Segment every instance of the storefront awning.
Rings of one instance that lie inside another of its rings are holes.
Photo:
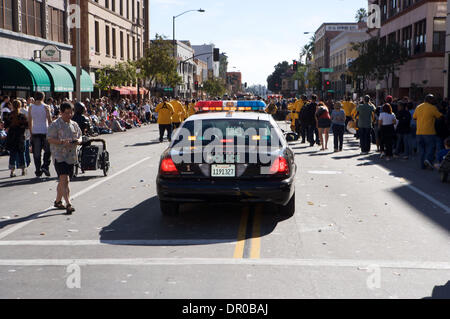
[[[128,93],[132,95],[136,95],[138,94],[137,91],[137,87],[124,87],[124,89],[126,89],[131,93]],[[139,89],[140,93],[140,95],[143,95],[148,93],[148,90],[144,88],[140,87]]]
[[[29,91],[33,92],[40,91],[47,92],[51,91],[51,81],[49,76],[40,65],[32,61],[13,58],[0,57],[0,89],[15,91]]]
[[[94,89],[92,80],[88,73],[82,69],[81,70],[81,92],[92,92]],[[77,67],[69,65],[61,64],[59,65],[61,66],[70,72],[75,88],[76,86],[76,68]]]
[[[114,87],[113,90],[119,92],[120,95],[130,95],[130,91],[125,87]]]
[[[47,72],[50,77],[51,83],[51,92],[71,92],[75,91],[75,84],[72,79],[71,75],[68,70],[62,67],[61,65],[53,63],[46,63],[36,62]]]

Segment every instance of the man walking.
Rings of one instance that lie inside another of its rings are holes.
[[[320,145],[319,134],[316,125],[316,120],[315,116],[317,109],[317,102],[316,104],[317,96],[312,94],[311,98],[311,102],[305,106],[303,108],[301,112],[300,117],[301,122],[305,125],[307,132],[307,140],[310,144],[311,148],[315,143]],[[315,138],[314,136],[315,133]]]
[[[425,102],[417,107],[413,115],[413,119],[417,121],[417,133],[416,131],[418,151],[420,156],[420,164],[422,169],[428,167],[432,170],[436,149],[436,142],[437,138],[435,126],[436,119],[440,118],[442,115],[434,104],[435,99],[434,95],[430,94],[425,97]]]
[[[176,97],[175,99],[170,102],[171,106],[173,107],[174,113],[172,117],[173,129],[177,129],[185,119],[187,117],[186,114],[185,109],[179,100],[179,97]]]
[[[356,109],[359,116],[358,123],[360,141],[361,153],[363,155],[369,154],[371,146],[371,132],[373,119],[373,115],[377,108],[370,102],[370,96],[366,95],[364,98],[364,104],[360,104]]]
[[[35,173],[36,177],[41,177],[43,172],[48,177],[50,177],[49,167],[51,162],[51,154],[49,145],[47,139],[48,126],[52,123],[52,120],[50,108],[45,104],[43,102],[45,95],[43,92],[37,92],[35,97],[36,97],[35,103],[31,104],[28,111],[28,118],[31,137],[31,141],[35,166]],[[43,164],[41,160],[42,149],[44,151]]]
[[[77,123],[71,120],[74,113],[74,106],[70,103],[66,102],[62,104],[60,109],[61,115],[56,121],[52,123],[48,129],[48,141],[51,146],[55,168],[59,180],[57,188],[57,194],[54,206],[55,208],[66,209],[67,214],[72,214],[75,210],[70,201],[70,193],[69,182],[74,173],[74,166],[77,161],[77,147],[82,141],[82,133]],[[67,206],[63,206],[62,201],[63,197]]]
[[[167,97],[163,97],[163,102],[159,104],[158,105],[155,110],[158,114],[158,120],[160,136],[159,140],[162,144],[165,131],[167,130],[168,138],[169,142],[171,141],[172,129],[172,116],[173,116],[175,112],[173,107],[168,101]]]

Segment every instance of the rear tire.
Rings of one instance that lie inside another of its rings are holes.
[[[292,217],[295,213],[295,191],[294,193],[289,201],[286,206],[280,205],[278,206],[279,214],[285,217]]]
[[[164,216],[177,216],[179,211],[179,204],[177,203],[164,201],[160,201],[160,205],[161,211]]]

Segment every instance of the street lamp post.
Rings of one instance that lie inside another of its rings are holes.
[[[173,17],[173,56],[176,60],[176,47],[175,28],[175,19],[189,12],[193,12],[196,11],[204,14],[205,10],[201,9],[201,8],[197,10],[188,10],[178,15],[174,16]],[[176,97],[176,86],[174,89],[174,94]],[[177,65],[178,67],[178,63],[177,61]]]

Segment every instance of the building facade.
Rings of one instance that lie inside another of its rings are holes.
[[[198,56],[198,59],[205,61],[207,63],[209,72],[211,76],[215,77],[219,77],[220,73],[219,70],[220,66],[220,62],[215,62],[213,58],[213,54],[215,46],[214,44],[205,44],[203,45],[193,45],[192,48],[193,48],[195,52],[195,56]]]
[[[242,73],[240,72],[227,72],[227,82],[226,80],[227,87],[227,91],[233,95],[237,95],[237,94],[242,92]]]
[[[447,15],[447,0],[407,0],[403,1],[393,0],[369,0],[369,4],[378,4],[381,9],[381,20],[380,39],[382,43],[398,42],[408,49],[409,59],[405,64],[401,66],[394,79],[391,79],[391,94],[398,96],[409,96],[413,98],[421,98],[424,94],[433,93],[439,97],[444,97],[446,19]],[[385,83],[381,83],[382,89],[387,89]]]
[[[446,98],[450,98],[450,0],[448,0],[447,5],[447,16],[446,31],[446,46],[445,63],[444,84],[444,97]]]
[[[191,98],[195,92],[194,81],[195,83],[194,76],[197,72],[197,65],[193,59],[194,51],[192,47],[188,41],[176,41],[176,49],[177,69],[178,74],[182,77],[182,84],[176,87],[174,94],[183,98]]]
[[[345,32],[338,35],[330,41],[330,68],[334,69],[329,75],[329,79],[331,83],[331,88],[334,98],[342,98],[347,95],[354,92],[354,80],[348,72],[348,68],[351,62],[358,57],[358,51],[353,50],[353,45],[356,43],[360,43],[367,40],[371,37],[367,32],[367,28],[361,28],[361,29]]]
[[[80,0],[81,12],[81,28],[82,32],[81,41],[81,65],[90,75],[93,80],[95,80],[97,70],[109,65],[113,66],[118,63],[128,61],[134,61],[142,57],[144,53],[144,48],[148,46],[150,41],[149,36],[149,0]],[[76,63],[75,49],[72,53],[72,64]],[[71,38],[75,39],[75,34],[73,30]],[[74,4],[77,0],[69,0]]]

